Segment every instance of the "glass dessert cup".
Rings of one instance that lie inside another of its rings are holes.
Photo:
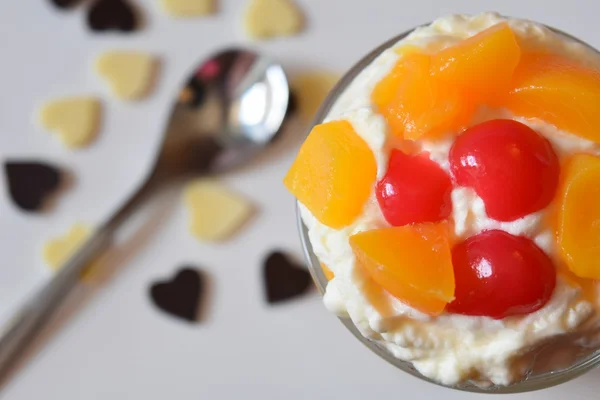
[[[600,348],[584,348],[579,346],[571,348],[570,356],[576,354],[575,361],[559,369],[551,370],[540,368],[536,361],[548,357],[554,353],[553,346],[541,343],[537,350],[532,351],[531,362],[523,379],[507,386],[490,385],[486,386],[472,381],[466,381],[454,386],[446,386],[419,373],[411,363],[397,358],[387,349],[382,345],[363,336],[356,327],[350,318],[338,318],[352,334],[368,348],[380,357],[396,367],[418,378],[441,386],[463,391],[479,393],[518,393],[548,388],[571,380],[595,368],[600,366]],[[409,35],[414,30],[409,30],[387,41],[365,56],[349,70],[332,90],[318,111],[311,125],[312,126],[322,123],[339,97],[362,70],[378,57],[381,53]],[[314,253],[308,235],[308,230],[303,222],[297,205],[296,209],[299,232],[301,241],[310,272],[319,291],[323,295],[328,282],[317,257]],[[547,28],[569,40],[583,44],[594,52],[599,52],[586,43],[574,37],[554,28],[546,26]],[[557,340],[570,341],[569,337]]]

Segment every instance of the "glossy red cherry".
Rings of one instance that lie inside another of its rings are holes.
[[[499,119],[485,122],[469,128],[457,138],[450,152],[450,162],[451,170],[458,184],[464,186],[472,187],[483,200],[488,216],[499,221],[511,221],[542,209],[552,201],[557,187],[559,174],[559,162],[549,142],[528,126],[513,120]]]
[[[413,223],[436,222],[448,217],[451,211],[451,203],[450,196],[452,185],[449,175],[424,153],[415,155],[406,154],[399,150],[395,149],[391,153],[388,169],[385,175],[376,185],[376,196],[383,214],[387,221],[393,226],[400,226]]]
[[[486,316],[498,319],[514,315],[521,315],[533,312],[544,306],[550,298],[554,289],[556,280],[556,271],[549,257],[528,238],[514,236],[501,230],[490,230],[471,237],[454,247],[452,251],[452,258],[455,277],[455,300],[447,305],[446,311],[473,316]]]

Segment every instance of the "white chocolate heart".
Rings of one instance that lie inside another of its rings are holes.
[[[298,108],[298,114],[305,123],[310,123],[314,117],[317,111],[328,94],[340,78],[338,74],[326,71],[317,71],[319,70],[301,73],[292,76],[291,86],[296,97]]]
[[[168,14],[175,17],[198,17],[212,14],[216,12],[216,0],[160,0],[161,8]]]
[[[251,204],[239,196],[230,192],[222,186],[212,181],[198,180],[187,185],[184,191],[184,201],[189,211],[189,223],[191,232],[199,239],[209,241],[220,241],[228,238],[248,220],[253,210]]]
[[[43,260],[48,267],[55,272],[62,268],[65,264],[78,250],[86,241],[94,230],[89,225],[80,223],[73,224],[65,235],[56,237],[48,240],[43,246],[42,255]],[[102,255],[98,259],[90,263],[81,274],[81,278],[87,282],[94,281],[99,269],[98,266],[103,260]]]
[[[261,39],[279,36],[290,36],[300,31],[303,26],[303,15],[297,6],[290,0],[250,0],[245,13],[244,22],[245,32],[251,37],[257,39]]]
[[[86,146],[95,138],[100,124],[101,104],[99,100],[93,97],[67,97],[49,101],[42,106],[39,113],[39,119],[42,126],[48,131],[55,132],[66,146],[72,148],[76,148]]]
[[[93,231],[89,226],[81,223],[75,223],[64,236],[53,238],[47,241],[43,248],[43,260],[52,270],[56,271],[60,269],[85,241]]]
[[[157,60],[151,55],[142,52],[122,51],[107,51],[99,56],[96,61],[95,68],[98,75],[104,79],[110,87],[113,94],[118,98],[125,100],[136,100],[145,96],[149,93],[154,82],[157,64]]]

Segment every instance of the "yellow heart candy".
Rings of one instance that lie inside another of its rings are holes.
[[[298,103],[298,113],[304,122],[311,122],[320,106],[330,91],[340,78],[338,74],[325,71],[313,71],[298,74],[292,77],[292,87]]]
[[[117,51],[107,51],[99,56],[96,62],[95,68],[99,76],[106,80],[115,96],[124,100],[134,100],[142,98],[149,93],[154,80],[157,64],[156,59],[151,55],[139,52]]]
[[[43,259],[53,271],[59,270],[69,258],[73,256],[77,250],[85,241],[88,238],[92,231],[90,227],[84,224],[76,223],[69,230],[65,236],[50,239],[43,247]]]
[[[190,228],[192,233],[198,238],[202,240],[213,241],[218,241],[228,238],[246,222],[252,213],[252,205],[239,196],[230,192],[215,182],[200,180],[188,184],[184,191],[184,201],[189,210],[190,216]]]
[[[86,241],[93,231],[91,227],[85,224],[79,223],[74,223],[65,235],[53,238],[49,240],[44,244],[42,252],[42,257],[44,261],[52,271],[56,272],[71,258]],[[97,274],[98,266],[103,259],[101,255],[99,258],[86,267],[81,276],[84,281],[94,281]]]
[[[290,36],[300,31],[303,26],[303,15],[294,3],[290,0],[251,0],[246,10],[244,22],[245,31],[251,38],[260,39],[278,36]]]
[[[216,0],[161,0],[160,3],[163,9],[166,13],[176,17],[195,17],[213,14],[216,10]]]
[[[49,101],[40,108],[39,119],[42,126],[48,131],[55,132],[66,146],[73,148],[82,147],[88,144],[93,140],[97,133],[100,123],[101,104],[99,100],[93,97],[67,97]]]

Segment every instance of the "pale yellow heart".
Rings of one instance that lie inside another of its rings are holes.
[[[124,100],[136,100],[148,95],[151,90],[154,80],[157,67],[157,61],[153,55],[140,52],[124,51],[107,51],[99,56],[96,61],[95,68],[98,75],[104,79],[109,85],[114,96]]]
[[[330,91],[338,81],[340,77],[338,74],[326,71],[312,71],[297,74],[292,76],[292,87],[298,107],[298,112],[303,121],[307,123],[311,122],[322,103]]]
[[[304,20],[301,12],[297,6],[290,0],[250,0],[245,13],[244,22],[245,31],[250,37],[258,39],[280,36],[289,36],[298,32],[302,29]]]
[[[184,191],[184,201],[189,211],[189,223],[191,232],[199,239],[209,241],[220,241],[228,238],[240,228],[251,216],[253,209],[250,203],[238,195],[231,192],[216,182],[204,180],[198,180],[187,185]]]
[[[216,0],[160,0],[161,7],[166,13],[176,17],[198,17],[212,14],[216,12]]]
[[[50,269],[56,272],[70,259],[85,242],[88,239],[92,232],[92,228],[86,224],[78,223],[74,223],[65,235],[50,239],[44,244],[42,252],[42,257],[44,261]],[[92,264],[85,270],[90,272]]]
[[[101,105],[100,101],[93,97],[84,96],[80,97],[68,97],[52,100],[42,105],[39,114],[39,119],[42,126],[47,130],[56,133],[64,144],[68,147],[73,148],[83,147],[91,142],[95,137],[99,128],[100,123]]]

